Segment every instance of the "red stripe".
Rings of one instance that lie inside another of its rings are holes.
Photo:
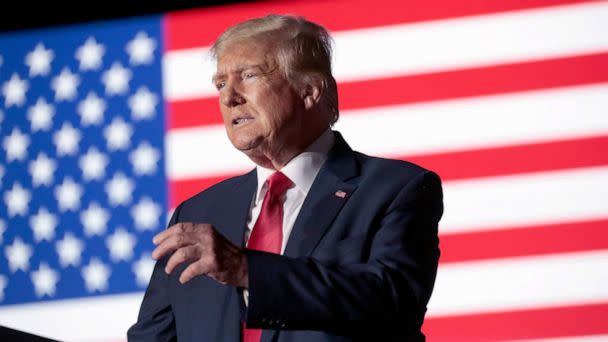
[[[339,90],[339,100],[346,105],[344,109],[364,108],[372,106],[401,104],[496,94],[601,82],[608,81],[608,52],[588,55],[493,66],[409,76],[389,78],[343,84]]]
[[[170,208],[174,208],[182,202],[191,197],[215,184],[216,184],[228,178],[236,176],[243,173],[226,174],[217,176],[195,178],[189,179],[169,181],[169,202]]]
[[[332,31],[348,30],[362,28],[432,20],[509,11],[583,2],[579,0],[504,0],[498,1],[476,0],[457,1],[443,0],[429,0],[417,2],[408,2],[400,0],[366,0],[354,2],[345,0],[321,1],[299,0],[301,1],[271,1],[243,4],[170,13],[165,17],[166,48],[170,50],[206,46],[210,45],[229,26],[248,19],[274,13],[296,14],[323,25]]]
[[[340,110],[348,110],[379,106],[395,105],[508,93],[604,82],[608,81],[608,52],[595,54],[536,61],[423,74],[344,83],[339,83]],[[173,101],[168,103],[169,123],[170,129],[203,125],[222,124],[217,97],[184,101]]]
[[[562,169],[608,165],[608,136],[601,136],[522,145],[510,146],[464,151],[452,152],[415,156],[398,156],[397,159],[405,159],[437,172],[443,180],[453,180],[533,172]]]
[[[608,249],[608,220],[575,222],[538,226],[508,228],[497,230],[440,235],[441,263],[461,262],[477,260],[559,253]]]
[[[566,140],[543,143],[444,153],[416,156],[400,156],[395,158],[411,161],[438,172],[443,181],[501,175],[594,166],[608,165],[608,136]],[[229,174],[210,177],[204,177],[170,181],[170,206],[175,207],[184,200],[218,182],[236,174]]]
[[[453,316],[438,318],[429,317],[425,322],[423,330],[430,341],[454,342],[459,341],[475,342],[480,341],[499,341],[523,339],[546,338],[603,334],[608,333],[607,319],[608,315],[608,303],[535,309],[516,311]]]
[[[218,97],[212,97],[210,98],[201,98],[189,100],[171,101],[167,101],[167,125],[169,129],[186,128],[197,126],[224,124],[219,110],[219,101]]]

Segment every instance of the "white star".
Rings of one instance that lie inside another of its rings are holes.
[[[51,86],[55,92],[55,100],[59,101],[64,100],[72,100],[76,97],[77,93],[77,88],[80,83],[80,79],[78,75],[73,73],[66,67],[64,67],[59,75],[54,77],[51,82]]]
[[[29,73],[30,77],[41,75],[47,75],[50,70],[50,64],[54,57],[54,52],[49,49],[47,50],[42,43],[38,43],[34,50],[28,53],[26,57],[26,64],[30,67]]]
[[[41,242],[39,241],[45,240],[50,242],[53,238],[55,233],[55,229],[58,223],[57,217],[49,212],[45,207],[41,207],[36,215],[31,216],[29,222],[34,234],[34,238],[36,242]]]
[[[106,155],[99,152],[99,150],[95,147],[90,147],[86,154],[82,155],[79,160],[79,165],[82,171],[83,179],[88,181],[93,180],[100,180],[105,174],[105,168],[108,163],[108,159]]]
[[[75,238],[71,232],[66,232],[64,238],[56,243],[56,250],[59,256],[59,261],[62,267],[66,267],[69,265],[78,266],[79,263],[80,265],[81,255],[84,248],[83,243],[79,239]]]
[[[52,182],[53,174],[56,169],[56,162],[48,157],[44,152],[40,152],[35,160],[31,161],[28,169],[30,174],[32,178],[32,185],[34,186],[45,185],[50,186]]]
[[[116,172],[110,181],[106,182],[105,186],[105,190],[108,196],[108,200],[110,205],[114,206],[121,205],[125,205],[131,202],[134,185],[132,180],[124,176],[124,174],[120,172]]]
[[[127,261],[132,258],[133,252],[133,247],[135,246],[136,240],[133,234],[129,234],[123,227],[119,227],[115,232],[106,239],[106,246],[110,251],[110,255],[111,259],[115,262],[122,260]]]
[[[131,211],[131,215],[135,223],[136,228],[140,230],[151,230],[157,227],[159,223],[159,219],[161,214],[161,207],[157,204],[147,197],[143,197],[137,204],[132,207]]]
[[[4,243],[3,242],[3,234],[6,230],[6,223],[2,220],[0,218],[0,244]]]
[[[37,297],[41,297],[45,295],[51,297],[55,295],[56,285],[59,279],[58,272],[50,268],[46,262],[41,262],[37,271],[32,272],[31,279],[34,285]]]
[[[135,174],[140,175],[146,175],[155,174],[157,167],[157,163],[160,158],[160,153],[147,142],[143,142],[138,145],[138,147],[130,153],[129,158],[130,162],[132,163]]]
[[[53,137],[53,141],[56,146],[57,154],[58,156],[67,155],[74,155],[77,151],[81,135],[80,131],[74,128],[69,122],[65,122],[62,126],[58,131],[54,133]]]
[[[90,262],[87,266],[83,267],[81,274],[85,280],[86,289],[90,292],[99,291],[103,291],[107,289],[108,285],[108,281],[111,271],[109,267],[104,264],[97,258],[93,257]]]
[[[0,302],[3,301],[4,297],[4,291],[8,283],[6,277],[2,275],[0,275]]]
[[[55,110],[53,106],[45,101],[42,97],[39,97],[35,105],[30,107],[28,110],[28,119],[31,123],[31,130],[35,132],[39,130],[46,131],[50,129],[52,123],[52,119],[55,113]]]
[[[88,236],[99,235],[99,236],[103,235],[106,231],[106,226],[109,219],[109,215],[107,211],[101,207],[98,203],[94,202],[89,205],[89,207],[80,214],[80,220],[84,227],[85,234]]]
[[[77,183],[75,183],[69,176],[64,178],[63,183],[55,188],[54,194],[58,203],[58,206],[61,211],[65,211],[70,210],[75,211],[79,208],[80,204],[80,200],[83,191],[81,186]]]
[[[133,119],[138,120],[145,119],[149,119],[153,118],[155,112],[155,108],[158,103],[158,96],[153,93],[149,91],[147,87],[140,87],[135,94],[130,97],[128,101],[128,104],[131,110]]]
[[[129,86],[129,82],[132,78],[132,74],[130,70],[125,68],[118,62],[114,62],[109,70],[105,71],[102,76],[102,82],[104,83],[105,87],[106,94],[111,95],[118,95],[123,94],[127,91]]]
[[[149,64],[153,61],[154,55],[154,51],[156,47],[156,41],[148,36],[146,32],[140,31],[142,32],[137,33],[136,37],[127,43],[126,50],[130,57],[130,63],[133,65],[145,64]]]
[[[154,269],[155,264],[155,260],[153,260],[149,254],[142,254],[141,258],[137,261],[133,263],[132,270],[136,277],[136,282],[139,286],[143,288],[147,286],[149,282]]]
[[[107,107],[105,101],[97,96],[94,92],[89,92],[86,98],[78,104],[77,110],[81,117],[81,122],[84,126],[93,125],[97,125],[101,123],[103,119],[104,112]]]
[[[32,255],[32,247],[26,244],[22,241],[20,237],[16,237],[14,240],[12,245],[5,247],[5,254],[8,260],[9,265],[9,269],[14,273],[19,269],[25,272],[29,269],[29,261]]]
[[[12,187],[11,190],[4,192],[4,200],[7,207],[9,216],[12,217],[18,214],[22,216],[25,216],[28,210],[28,205],[31,198],[31,195],[29,191],[21,186],[17,181]]]
[[[131,137],[133,132],[133,128],[120,117],[116,117],[104,130],[104,136],[107,142],[108,149],[112,151],[119,150],[125,150],[129,146]]]
[[[13,73],[10,79],[3,84],[2,91],[5,98],[5,107],[9,107],[13,105],[22,106],[25,101],[25,95],[29,87],[27,80],[23,80],[15,73]]]
[[[101,65],[103,56],[105,52],[105,47],[101,44],[97,43],[94,37],[89,37],[84,44],[77,49],[75,56],[80,62],[79,70],[94,70],[98,69]]]
[[[6,152],[6,159],[8,163],[14,160],[22,160],[26,157],[27,151],[27,147],[29,146],[30,140],[28,135],[24,134],[16,127],[14,127],[10,135],[3,138],[3,147]]]

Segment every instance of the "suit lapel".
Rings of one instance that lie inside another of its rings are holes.
[[[325,233],[333,220],[350,196],[356,187],[341,181],[329,172],[320,172],[304,202],[289,238],[284,254],[291,257],[302,256],[308,256]]]
[[[328,156],[327,160],[317,176],[303,204],[290,235],[284,254],[291,257],[304,256],[310,255],[317,244],[329,228],[334,219],[356,188],[356,185],[344,182],[348,179],[358,174],[357,164],[354,159],[353,152],[343,139],[339,133],[335,132],[335,144]]]
[[[234,244],[238,246],[244,246],[244,234],[246,227],[246,223],[250,208],[253,195],[257,187],[257,180],[255,168],[254,170],[243,176],[243,181],[239,183],[235,184],[234,188],[231,192],[230,201],[230,209],[223,213],[222,218],[225,229],[219,231]]]

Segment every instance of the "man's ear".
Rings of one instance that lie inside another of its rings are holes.
[[[321,100],[321,97],[324,90],[324,83],[323,78],[319,75],[309,75],[302,91],[302,99],[304,103],[306,110],[309,110],[316,106]]]

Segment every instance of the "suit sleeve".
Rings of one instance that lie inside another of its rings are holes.
[[[384,213],[379,227],[373,238],[369,258],[365,263],[341,265],[326,265],[312,257],[294,258],[256,251],[248,251],[249,283],[249,305],[247,309],[247,325],[251,327],[289,329],[322,330],[338,334],[348,335],[382,331],[389,336],[394,336],[397,329],[400,334],[415,333],[420,330],[434,284],[439,257],[438,236],[438,224],[443,212],[441,181],[435,173],[428,171],[419,174],[401,190]]]
[[[177,341],[176,335],[175,322],[170,302],[168,296],[168,284],[169,276],[163,271],[169,257],[164,257],[156,262],[152,275],[141,305],[137,321],[127,332],[127,337],[129,342],[144,341]],[[168,225],[171,226],[177,222],[177,218],[181,207],[181,205],[176,208]]]

